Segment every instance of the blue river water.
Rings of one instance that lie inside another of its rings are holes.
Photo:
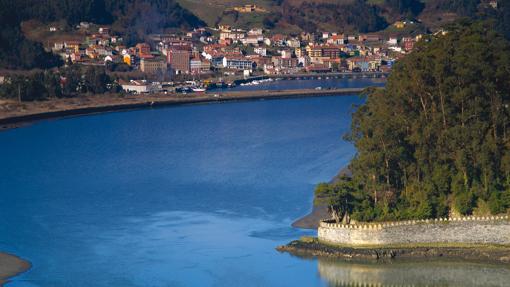
[[[302,236],[316,233],[291,228],[290,223],[310,210],[314,185],[335,175],[354,156],[355,148],[340,137],[349,129],[352,106],[363,102],[358,96],[341,96],[194,105],[111,113],[40,122],[30,126],[0,133],[0,250],[16,254],[32,262],[34,268],[12,280],[7,286],[323,286],[340,286],[341,282],[394,284],[393,279],[405,269],[346,264],[314,259],[303,259],[275,251],[275,247]],[[506,282],[510,270],[500,267],[477,267],[461,265],[433,286],[482,286],[469,278],[472,269],[483,270],[498,282]],[[426,267],[411,268],[416,274],[424,271]],[[454,280],[461,274],[467,279],[460,283]],[[382,276],[366,277],[363,272]]]
[[[354,148],[340,138],[349,126],[351,106],[362,101],[356,96],[345,96],[196,105],[111,113],[40,122],[31,126],[0,133],[0,188],[2,195],[0,202],[0,250],[11,252],[31,261],[34,267],[28,272],[14,279],[10,286],[303,286],[322,286],[324,281],[317,275],[317,262],[298,259],[275,251],[275,247],[310,232],[296,230],[290,227],[292,221],[308,212],[311,206],[313,188],[316,183],[329,180],[354,155]]]

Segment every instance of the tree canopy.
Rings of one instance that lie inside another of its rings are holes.
[[[159,32],[166,28],[195,27],[205,25],[202,21],[187,10],[183,8],[174,0],[43,0],[0,0],[0,67],[5,68],[29,69],[34,68],[49,68],[63,64],[57,56],[45,51],[41,44],[26,39],[20,28],[21,22],[32,19],[47,22],[64,20],[71,25],[84,21],[111,25],[117,31],[122,33],[130,45],[147,34]]]
[[[424,8],[424,3],[418,0],[385,0],[384,2],[389,9],[393,10],[397,13],[401,15],[407,16],[409,18],[413,18],[417,16]]]
[[[284,2],[282,6],[282,15],[280,19],[297,26],[306,31],[311,32],[315,32],[322,25],[332,25],[347,31],[371,32],[381,30],[387,27],[388,23],[381,15],[378,7],[370,4],[363,0],[355,0],[353,1],[334,3],[327,2],[323,3],[321,2],[317,3],[312,1],[305,1],[297,5],[290,3]]]
[[[351,132],[346,136],[357,147],[357,153],[350,165],[352,174],[353,218],[361,220],[381,220],[440,217],[455,214],[490,213],[494,214],[506,212],[510,205],[510,44],[502,35],[495,32],[492,22],[478,22],[473,24],[461,23],[447,28],[448,33],[429,37],[420,41],[414,51],[396,64],[385,88],[373,90],[367,94],[365,103],[357,108],[353,115]]]
[[[72,65],[72,66],[59,69],[58,71],[35,71],[19,75],[13,75],[4,83],[0,87],[0,98],[9,98],[16,99],[20,101],[36,101],[75,96],[81,94],[102,94],[108,92],[119,92],[119,87],[112,78],[105,73],[105,69],[101,67]]]

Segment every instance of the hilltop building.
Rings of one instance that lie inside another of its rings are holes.
[[[242,13],[250,13],[259,12],[261,13],[266,12],[268,11],[254,4],[246,4],[248,5],[241,6],[237,6],[233,8],[233,10]]]

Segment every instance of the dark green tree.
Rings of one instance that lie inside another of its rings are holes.
[[[419,42],[415,51],[396,64],[385,88],[369,91],[364,104],[359,107],[353,115],[352,128],[348,137],[355,145],[358,151],[350,166],[353,176],[353,184],[360,187],[361,196],[353,196],[357,201],[353,215],[357,219],[372,219],[379,220],[438,217],[451,213],[470,214],[482,206],[488,206],[492,213],[503,212],[509,208],[508,200],[510,177],[510,137],[509,133],[510,113],[510,44],[502,35],[497,33],[493,21],[472,23],[462,22],[448,27],[445,35],[431,36]]]

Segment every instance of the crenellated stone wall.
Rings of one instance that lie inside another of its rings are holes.
[[[328,221],[321,222],[318,229],[318,236],[319,240],[328,243],[347,245],[379,245],[402,244],[445,243],[478,244],[493,244],[510,245],[510,226],[509,215],[503,216],[447,218],[378,223],[364,223],[348,225],[338,224]]]

